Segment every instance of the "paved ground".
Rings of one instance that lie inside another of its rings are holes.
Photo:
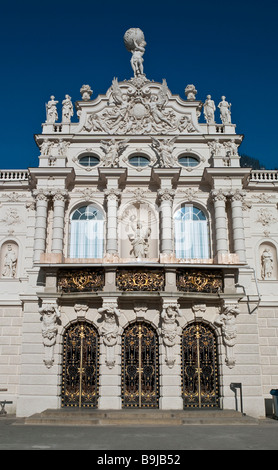
[[[167,451],[198,450],[278,450],[278,421],[269,419],[258,425],[221,425],[217,426],[211,425],[182,426],[174,427],[125,427],[51,426],[35,426],[22,424],[20,420],[0,417],[0,450],[94,450],[93,461],[97,463],[98,458],[106,453],[106,457],[116,455],[115,451],[122,451],[118,455],[128,456],[130,450],[137,450],[138,460],[145,451],[157,451],[160,455]],[[139,463],[135,463],[131,468],[138,467]],[[127,468],[129,465],[121,465]]]

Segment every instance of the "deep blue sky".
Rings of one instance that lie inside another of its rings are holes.
[[[33,135],[41,132],[41,123],[45,121],[45,104],[52,93],[59,100],[58,111],[66,93],[75,101],[80,99],[80,89],[83,84],[89,84],[94,91],[93,98],[105,93],[110,86],[114,76],[121,80],[131,78],[130,53],[124,48],[123,37],[125,31],[131,27],[138,27],[143,30],[147,43],[144,59],[144,71],[150,80],[161,81],[166,78],[169,90],[185,99],[184,90],[187,84],[194,84],[198,91],[197,98],[203,101],[209,93],[218,105],[223,93],[232,104],[232,122],[237,124],[237,132],[246,135],[240,151],[260,160],[268,168],[278,167],[277,150],[278,120],[278,25],[278,0],[235,0],[231,1],[209,0],[182,1],[174,0],[166,2],[155,0],[122,1],[68,0],[11,0],[0,5],[0,51],[1,63],[0,86],[1,93],[0,130],[0,169],[33,167],[38,165],[38,149],[34,142]]]

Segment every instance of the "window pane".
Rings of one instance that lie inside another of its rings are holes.
[[[148,164],[150,163],[148,158],[144,156],[134,156],[130,158],[129,161],[130,164],[137,167],[142,167],[150,165]]]
[[[208,226],[206,216],[199,208],[190,205],[186,205],[177,211],[174,217],[175,239],[175,249],[177,258],[185,258],[190,259],[194,258],[199,259],[205,259],[209,258],[209,243]]]
[[[79,159],[79,164],[83,165],[81,166],[92,167],[98,165],[100,161],[98,157],[90,155],[86,155],[88,156],[84,156]]]
[[[198,165],[199,164],[199,160],[197,158],[190,156],[183,156],[178,159],[179,164],[186,167],[194,167]]]
[[[71,220],[70,253],[71,258],[103,258],[104,234],[104,221],[101,212],[91,205],[92,206],[84,206],[78,209],[74,212]]]

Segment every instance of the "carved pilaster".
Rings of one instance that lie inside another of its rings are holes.
[[[45,302],[39,310],[42,320],[42,332],[43,342],[45,354],[44,362],[47,368],[52,368],[54,361],[54,347],[56,343],[56,339],[58,331],[57,322],[61,315],[59,310],[57,304],[56,300]]]
[[[102,324],[100,328],[100,333],[103,338],[103,342],[106,348],[106,364],[110,370],[115,366],[115,347],[117,343],[118,339],[119,331],[119,318],[121,314],[117,307],[117,303],[113,302],[105,301],[103,303],[103,307],[98,309],[98,313],[102,316]]]
[[[165,349],[166,353],[166,357],[165,361],[169,368],[173,368],[176,361],[174,350],[174,345],[178,344],[179,338],[180,333],[181,335],[181,329],[178,322],[178,317],[182,316],[179,308],[179,304],[173,301],[169,302],[168,301],[164,301],[163,307],[161,315],[161,322],[162,324],[160,332]]]
[[[173,199],[175,195],[175,190],[166,188],[158,190],[158,197],[160,201],[161,217],[161,252],[164,254],[173,254],[173,239],[172,235],[173,231],[172,226],[172,207]]]
[[[119,198],[121,194],[121,191],[115,188],[105,190],[105,195],[107,199],[107,225],[106,248],[106,252],[109,254],[118,254],[118,239],[117,220],[118,204]]]
[[[214,323],[221,328],[223,343],[226,349],[226,363],[229,368],[234,368],[236,361],[234,356],[233,349],[236,343],[237,334],[236,323],[236,318],[239,313],[239,306],[235,303],[224,303],[221,311]]]

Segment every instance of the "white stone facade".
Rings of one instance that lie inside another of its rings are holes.
[[[165,80],[160,83],[149,81],[141,70],[144,45],[135,50],[129,41],[134,77],[121,83],[115,78],[106,94],[92,99],[93,92],[88,84],[80,88],[82,99],[75,103],[77,122],[72,122],[73,108],[69,94],[62,102],[62,111],[57,113],[58,103],[53,96],[48,103],[46,122],[42,124],[42,133],[35,136],[40,151],[39,167],[26,170],[4,170],[0,172],[0,388],[8,390],[0,395],[14,402],[8,409],[24,417],[49,408],[60,408],[63,367],[63,339],[68,326],[82,320],[93,324],[99,336],[98,408],[119,410],[122,406],[122,340],[126,328],[134,322],[149,324],[156,331],[159,344],[158,375],[159,389],[158,406],[162,409],[183,409],[181,337],[188,324],[207,324],[214,333],[217,348],[218,406],[227,409],[235,409],[235,396],[230,386],[233,382],[242,383],[244,412],[255,417],[265,416],[271,389],[278,387],[278,219],[277,204],[278,172],[241,168],[238,150],[243,138],[232,123],[229,103],[222,96],[218,110],[209,94],[206,103],[197,100],[195,86],[189,85],[185,88],[186,100],[170,93]],[[57,282],[61,272],[85,272],[89,269],[103,274],[103,286],[90,290],[63,291]],[[181,289],[177,281],[178,270],[188,273],[220,273],[223,284],[219,291],[209,292],[199,286],[187,291]],[[124,289],[117,275],[124,272],[160,273],[165,281],[161,289],[151,290],[153,277],[146,288]],[[179,214],[193,214],[190,223],[194,226],[194,217],[203,216],[201,252],[194,244],[195,233],[186,246],[187,235],[180,241],[177,227],[192,227],[186,221],[177,226]],[[82,214],[83,207],[89,207],[100,237],[98,243],[92,234],[87,246],[82,246],[80,226],[71,219],[77,209],[81,212],[75,216],[88,218],[88,212]],[[112,308],[110,317],[104,320],[100,314]],[[173,320],[170,315],[171,307],[176,312]]]

